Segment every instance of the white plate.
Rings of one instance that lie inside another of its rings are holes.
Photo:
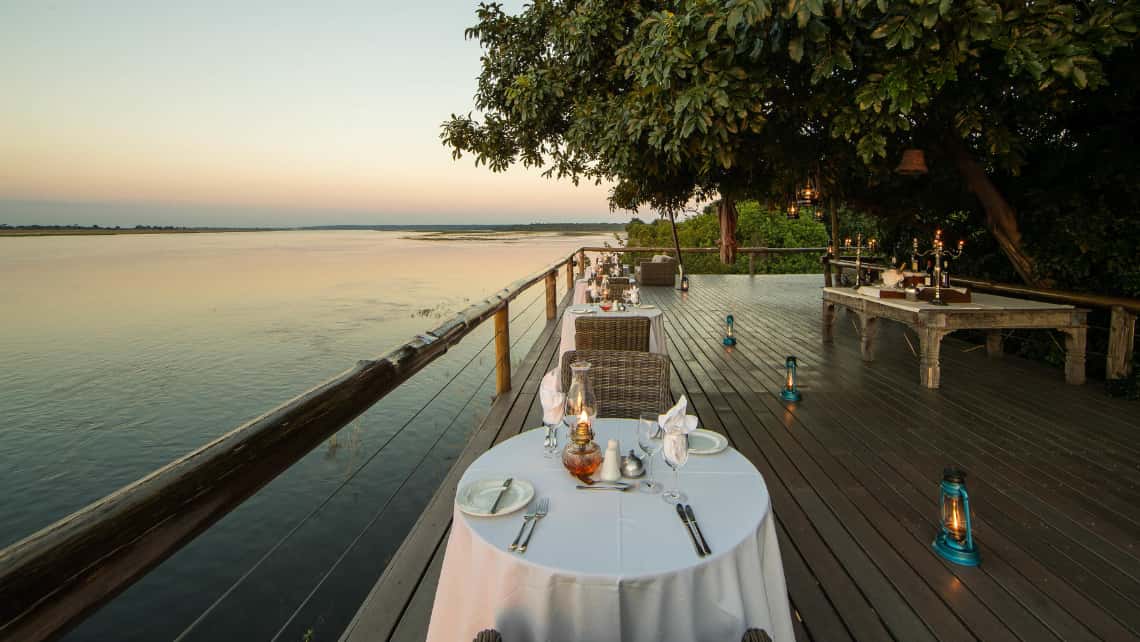
[[[639,304],[637,307],[641,309],[656,309],[656,306],[653,304]]]
[[[588,314],[596,312],[594,309],[582,307],[573,307],[575,308],[570,308],[570,312],[577,314]]]
[[[456,498],[456,503],[460,510],[469,515],[485,517],[492,516],[490,509],[506,478],[499,478],[478,480],[465,485],[458,490]],[[509,488],[504,492],[494,516],[506,515],[526,506],[534,496],[534,488],[532,484],[526,481],[515,478]]]
[[[728,446],[728,440],[723,435],[709,430],[702,429],[698,429],[689,434],[690,454],[699,455],[707,455],[716,454],[725,450]]]

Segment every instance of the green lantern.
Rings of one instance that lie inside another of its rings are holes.
[[[737,341],[734,335],[734,316],[730,314],[726,316],[725,327],[725,335],[722,342],[724,346],[732,346],[736,345]]]
[[[786,371],[785,384],[780,394],[781,398],[786,401],[797,402],[801,400],[802,396],[798,390],[798,386],[796,378],[797,372],[797,361],[795,356],[788,356],[785,363]]]

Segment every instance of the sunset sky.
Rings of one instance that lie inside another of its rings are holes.
[[[519,169],[500,175],[473,166],[470,156],[455,162],[438,140],[439,124],[453,112],[470,111],[480,53],[477,42],[463,40],[463,29],[476,21],[474,0],[373,0],[294,3],[261,0],[172,2],[10,0],[0,4],[0,206],[0,223],[265,225],[626,220],[627,215],[608,213],[605,187],[576,187]],[[509,1],[506,8],[517,11],[522,1]]]

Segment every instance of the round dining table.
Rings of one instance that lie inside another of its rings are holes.
[[[544,430],[529,430],[490,449],[469,465],[457,488],[480,480],[512,478],[529,482],[536,489],[530,508],[544,497],[550,503],[547,515],[535,523],[533,535],[524,554],[507,550],[522,525],[526,508],[490,517],[473,517],[455,508],[426,640],[437,642],[471,641],[483,628],[499,630],[505,641],[600,641],[647,642],[708,640],[736,642],[749,627],[767,631],[776,642],[794,640],[788,597],[769,495],[762,476],[746,458],[731,447],[712,455],[691,455],[677,476],[712,554],[700,556],[674,505],[667,504],[660,494],[576,489],[578,482],[563,469],[559,455],[546,459],[543,447]],[[636,447],[636,419],[599,419],[595,425],[596,439],[604,452],[609,439],[618,439],[624,455]],[[670,488],[674,476],[657,454],[653,476]],[[566,427],[559,434],[560,446],[566,443]]]

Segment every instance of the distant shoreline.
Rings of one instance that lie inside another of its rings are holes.
[[[624,231],[626,223],[552,223],[548,224],[458,225],[340,225],[274,228],[141,226],[131,227],[71,226],[32,225],[28,226],[0,225],[0,237],[75,236],[141,234],[172,234],[295,231],[390,231],[431,233],[435,240],[461,240],[452,235],[476,235],[496,233],[540,232],[569,234],[573,235]]]

